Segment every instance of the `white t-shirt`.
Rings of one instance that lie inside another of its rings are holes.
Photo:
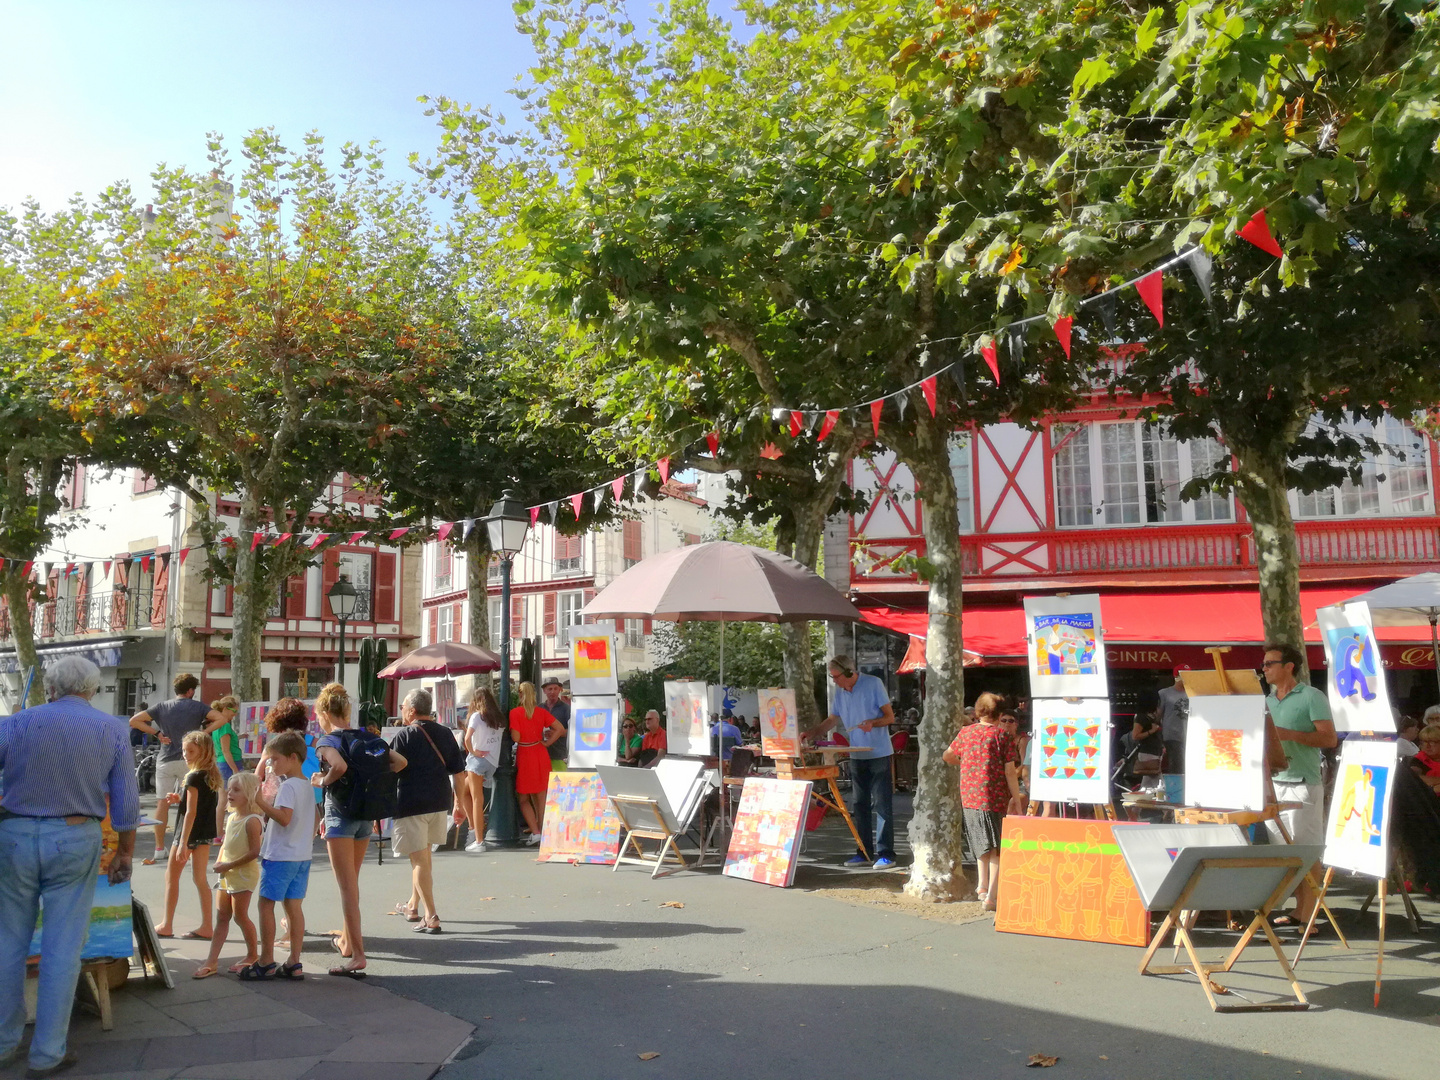
[[[312,856],[316,806],[310,785],[299,777],[286,777],[272,802],[276,808],[289,808],[293,811],[289,825],[282,827],[276,819],[267,821],[261,848],[261,859],[273,861],[310,861]]]
[[[486,758],[492,765],[498,763],[498,755],[501,744],[504,728],[492,728],[484,721],[482,712],[471,712],[468,722],[467,729],[470,735],[470,743],[472,750],[472,756]]]

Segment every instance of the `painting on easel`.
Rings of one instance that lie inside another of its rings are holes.
[[[618,711],[615,698],[608,696],[576,696],[573,700],[568,767],[574,769],[586,769],[601,765],[615,765],[617,754]]]
[[[1027,627],[1027,657],[1032,697],[1108,697],[1103,636],[1098,593],[1072,596],[1025,597],[1024,604]]]
[[[1348,739],[1342,744],[1325,838],[1324,862],[1328,866],[1355,871],[1376,878],[1385,877],[1389,867],[1388,829],[1397,757],[1396,743]]]
[[[1214,809],[1263,810],[1265,805],[1264,776],[1265,698],[1257,694],[1191,695],[1187,733],[1185,787],[1186,800],[1191,804]]]
[[[767,688],[758,691],[762,745],[762,754],[772,758],[798,758],[800,754],[800,740],[795,692],[788,688]]]
[[[1035,736],[1032,740],[1031,797],[1038,801],[1104,804],[1110,800],[1111,725],[1110,705],[1107,699],[1082,699],[1074,702],[1063,699],[1038,698],[1033,700]]]
[[[1316,616],[1321,631],[1329,673],[1328,697],[1336,731],[1394,732],[1395,728],[1384,671],[1368,605],[1361,601],[1317,609]]]
[[[609,695],[618,693],[618,678],[614,642],[609,632],[578,632],[572,637],[570,650],[571,670],[571,690],[573,694]]]
[[[708,726],[706,712],[706,683],[699,681],[667,681],[664,685],[666,712],[666,729],[668,753],[703,757],[708,751]]]

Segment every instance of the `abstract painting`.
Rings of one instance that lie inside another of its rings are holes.
[[[1385,672],[1374,633],[1368,603],[1358,602],[1316,609],[1316,616],[1321,631],[1329,673],[1328,696],[1336,730],[1342,732],[1394,732],[1395,726],[1389,699]]]
[[[568,764],[570,768],[593,768],[597,765],[614,765],[617,757],[617,729],[619,712],[614,696],[578,696],[573,699],[569,735],[569,747]]]
[[[599,776],[593,772],[555,772],[550,775],[545,806],[538,861],[613,865],[618,854],[620,838],[620,822],[611,805]]]
[[[1397,764],[1397,744],[1350,738],[1342,743],[1334,790],[1326,829],[1324,861],[1326,865],[1354,871],[1378,878],[1384,876],[1388,867],[1388,832],[1394,775]]]
[[[1107,699],[1082,699],[1076,702],[1052,698],[1033,699],[1034,735],[1030,777],[1031,797],[1037,801],[1070,802],[1101,804],[1110,801],[1111,731],[1110,705]]]
[[[576,695],[587,694],[618,694],[618,684],[614,643],[610,633],[593,633],[577,634],[571,639],[571,692]]]
[[[1263,810],[1265,803],[1264,765],[1265,698],[1258,694],[1190,696],[1185,759],[1186,768],[1184,786],[1188,804],[1212,809]]]
[[[811,792],[810,781],[746,778],[724,865],[723,874],[781,887],[792,885],[798,861],[799,846]]]
[[[665,686],[667,753],[698,756],[709,754],[708,721],[706,706],[706,683],[698,681],[666,681]]]

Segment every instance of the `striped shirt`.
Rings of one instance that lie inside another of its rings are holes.
[[[64,817],[80,815],[104,819],[108,794],[112,825],[118,832],[135,829],[139,816],[139,799],[128,729],[124,721],[92,707],[83,697],[70,696],[0,719],[0,807],[13,814],[31,817]]]

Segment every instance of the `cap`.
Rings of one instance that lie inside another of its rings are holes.
[[[1182,671],[1192,670],[1189,664],[1179,664],[1173,670],[1174,677],[1178,679],[1180,676]]]
[[[563,687],[563,683],[558,677],[551,675],[544,679],[541,684],[542,688],[552,685]]]

